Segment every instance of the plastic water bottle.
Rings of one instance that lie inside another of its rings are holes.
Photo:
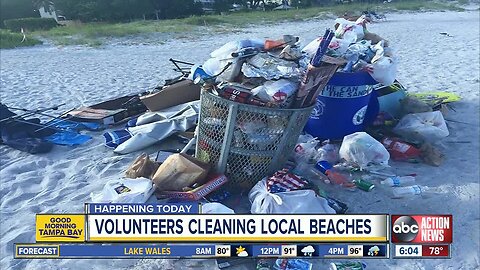
[[[320,180],[325,182],[325,181],[329,179],[322,173],[317,170],[317,169],[312,166],[314,165],[304,162],[300,162],[295,168],[295,169],[291,172],[297,175],[299,175],[307,179],[312,180]]]
[[[339,185],[346,187],[352,187],[356,185],[351,181],[350,182],[350,177],[346,176],[346,175],[339,172],[327,161],[321,160],[315,165],[315,168],[321,172],[325,175],[326,175],[329,181],[334,184]]]
[[[418,195],[422,195],[428,192],[432,191],[429,187],[416,185],[412,185],[412,186],[401,187],[397,187],[393,188],[393,194],[394,198],[399,198],[412,197]]]
[[[380,182],[383,185],[387,185],[392,187],[396,187],[405,186],[411,185],[415,183],[415,178],[416,177],[407,175],[408,176],[398,176],[386,178],[386,179]]]

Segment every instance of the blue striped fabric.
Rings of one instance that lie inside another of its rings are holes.
[[[132,137],[132,135],[128,130],[124,129],[122,130],[118,130],[105,132],[103,135],[105,138],[105,145],[110,148],[115,148]]]

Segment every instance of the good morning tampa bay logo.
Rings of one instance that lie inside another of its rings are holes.
[[[84,229],[85,223],[83,215],[47,215],[37,215],[36,222],[36,241],[43,241],[47,242],[52,241],[58,241],[71,242],[84,241]]]

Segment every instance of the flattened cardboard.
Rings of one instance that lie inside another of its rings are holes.
[[[201,99],[200,96],[201,87],[195,84],[190,80],[186,79],[167,86],[158,92],[143,96],[140,97],[140,99],[147,108],[151,111],[157,111],[181,104]]]

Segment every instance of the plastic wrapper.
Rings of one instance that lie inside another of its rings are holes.
[[[363,170],[369,163],[380,164],[378,165],[388,166],[388,162],[390,158],[390,154],[383,145],[368,134],[364,132],[358,132],[351,134],[344,137],[339,153],[340,153],[340,157],[351,163],[357,164]]]
[[[298,87],[298,83],[293,82],[285,79],[281,79],[277,81],[267,81],[262,85],[255,88],[251,91],[254,95],[258,96],[261,100],[267,102],[282,103],[284,102],[295,93]]]
[[[101,192],[96,194],[92,192],[91,197],[92,201],[96,203],[145,203],[152,194],[153,194],[154,190],[152,180],[145,178],[130,179],[124,178],[124,179],[108,181]]]
[[[444,138],[448,136],[449,132],[442,114],[440,111],[435,111],[431,112],[426,112],[422,113],[410,114],[404,116],[393,130],[396,134],[400,135],[409,140],[424,142],[434,142]]]
[[[327,200],[322,197],[316,195],[316,193],[312,190],[299,190],[277,193],[273,194],[267,191],[266,179],[263,179],[254,186],[249,193],[249,199],[252,204],[251,209],[251,214],[306,214],[310,213],[321,214],[336,214],[335,210],[329,206]]]
[[[247,61],[243,66],[241,70],[246,77],[262,77],[268,80],[277,80],[281,78],[296,78],[302,75],[302,73],[297,64],[297,63],[278,58],[265,53],[260,53],[247,60]]]

